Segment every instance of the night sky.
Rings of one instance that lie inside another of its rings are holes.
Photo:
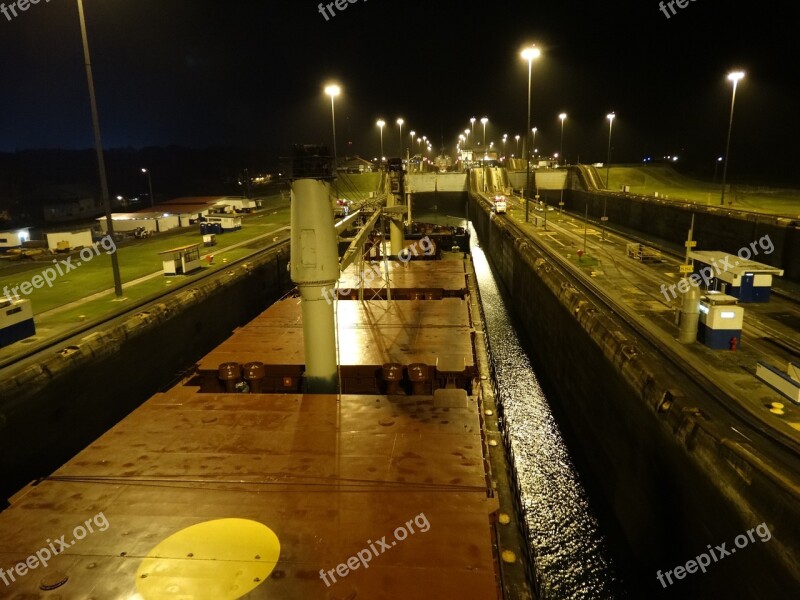
[[[515,134],[523,134],[526,119],[527,63],[518,56],[523,44],[536,43],[544,54],[533,66],[532,124],[538,127],[536,146],[543,152],[558,151],[560,128],[557,114],[566,110],[565,153],[570,161],[605,161],[609,111],[615,111],[612,162],[639,162],[646,156],[678,155],[687,170],[710,176],[715,158],[724,152],[732,88],[725,75],[735,67],[748,72],[737,93],[729,179],[800,184],[793,143],[798,138],[798,73],[794,48],[796,29],[789,2],[736,4],[719,0],[693,0],[667,20],[656,0],[465,3],[447,0],[358,0],[326,21],[310,0],[84,0],[105,148],[177,145],[196,147],[220,145],[262,149],[276,156],[289,154],[291,143],[331,142],[330,100],[321,90],[327,81],[337,81],[344,91],[335,101],[339,155],[357,153],[370,158],[379,155],[378,117],[384,117],[386,155],[399,154],[397,116],[405,118],[404,139],[411,128],[453,151],[457,134],[469,126],[469,117],[488,116],[487,142],[509,134],[509,154],[516,151]],[[42,0],[9,21],[0,13],[0,151],[42,148],[89,148],[93,144],[76,0]]]

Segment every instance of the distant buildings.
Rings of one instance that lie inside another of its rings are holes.
[[[90,219],[103,213],[103,207],[96,193],[90,188],[83,186],[64,185],[46,187],[38,189],[34,194],[39,200],[43,208],[43,215],[46,222],[60,222]]]

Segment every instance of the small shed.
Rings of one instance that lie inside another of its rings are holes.
[[[719,251],[691,251],[690,256],[694,261],[695,272],[700,273],[703,268],[712,273],[714,278],[710,288],[735,297],[741,302],[769,302],[773,275],[782,276],[784,272],[782,269]]]
[[[0,297],[0,349],[18,341],[32,336],[36,333],[31,302],[29,299],[21,298],[13,300],[8,297]]]
[[[159,255],[163,256],[162,260],[164,276],[168,276],[182,274],[187,274],[201,267],[199,244],[194,244],[159,252]]]
[[[697,339],[711,349],[731,349],[741,346],[741,337],[744,311],[743,307],[739,306],[737,298],[726,294],[711,291],[706,295],[701,296],[699,308],[699,318]],[[736,345],[731,345],[734,338]]]

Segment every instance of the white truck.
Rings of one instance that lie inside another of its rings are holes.
[[[493,201],[493,209],[496,214],[505,214],[507,210],[507,201],[505,196],[501,195],[495,195]]]

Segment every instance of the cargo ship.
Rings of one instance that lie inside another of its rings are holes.
[[[408,214],[390,193],[383,208],[358,210],[337,224],[330,209],[331,169],[322,152],[298,148],[292,187],[291,276],[297,287],[200,359],[194,369],[173,386],[153,396],[49,476],[19,491],[0,515],[0,598],[232,599],[236,598],[327,599],[454,598],[479,600],[533,597],[528,557],[518,523],[493,397],[474,274],[462,232],[402,222]]]

